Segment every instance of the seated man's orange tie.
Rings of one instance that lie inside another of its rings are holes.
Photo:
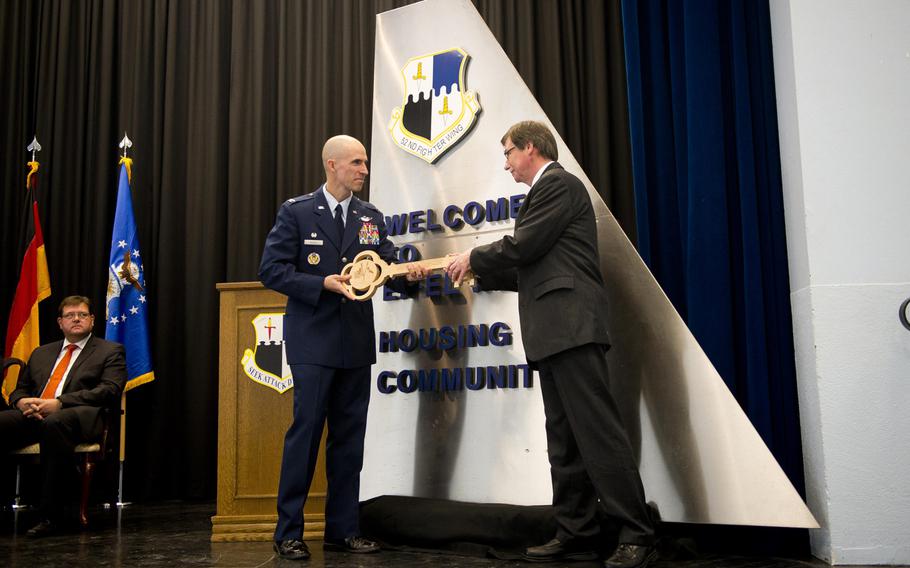
[[[72,358],[73,353],[78,346],[74,344],[67,345],[67,351],[53,370],[52,374],[40,397],[40,398],[45,399],[55,398],[55,394],[58,386]]]

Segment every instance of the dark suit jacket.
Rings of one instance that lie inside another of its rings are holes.
[[[473,272],[480,277],[480,284],[483,289],[517,290],[519,295],[519,314],[525,353],[529,361],[537,361],[570,348],[589,343],[608,344],[606,295],[600,267],[595,218],[590,198],[582,182],[575,176],[565,171],[557,162],[548,166],[543,175],[530,190],[516,218],[514,234],[496,242],[473,249],[470,259]]]
[[[383,216],[374,206],[353,196],[348,211],[343,239],[339,242],[334,218],[321,187],[315,192],[289,200],[281,206],[274,226],[267,237],[259,270],[259,277],[265,286],[288,296],[284,324],[284,337],[288,364],[312,364],[337,368],[351,368],[370,365],[376,361],[372,301],[347,301],[342,295],[324,290],[323,281],[326,276],[336,274],[361,251],[373,250],[386,262],[395,262],[395,247],[388,239]]]
[[[127,379],[124,348],[121,344],[99,339],[93,335],[88,341],[69,371],[59,399],[63,407],[76,409],[83,432],[89,435],[97,434],[101,408],[117,408]],[[10,396],[10,403],[13,409],[20,398],[40,396],[52,373],[57,358],[63,345],[63,340],[40,346],[34,350],[25,368],[19,377],[16,388]]]

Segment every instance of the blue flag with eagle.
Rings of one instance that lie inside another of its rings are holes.
[[[125,391],[153,380],[154,376],[149,345],[147,320],[148,304],[144,274],[144,269],[133,210],[130,185],[132,160],[122,157],[108,271],[109,278],[106,299],[106,339],[124,344],[126,354],[128,378]]]

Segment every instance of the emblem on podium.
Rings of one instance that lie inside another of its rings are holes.
[[[251,322],[254,328],[256,337],[256,345],[251,349],[245,349],[241,362],[245,374],[254,381],[282,393],[291,388],[293,384],[291,372],[286,360],[283,337],[283,313],[259,313]]]

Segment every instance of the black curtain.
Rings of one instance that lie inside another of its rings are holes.
[[[268,1],[257,2],[133,0],[55,1],[5,1],[0,8],[0,60],[5,81],[0,90],[0,111],[5,119],[0,157],[0,199],[3,245],[0,249],[0,315],[4,331],[21,261],[18,242],[24,221],[26,146],[35,134],[43,146],[38,195],[53,293],[41,306],[42,341],[60,338],[55,319],[57,302],[76,292],[91,296],[98,314],[103,314],[117,178],[118,143],[126,130],[133,142],[133,196],[150,302],[150,332],[156,381],[132,390],[127,397],[126,496],[133,501],[167,498],[212,498],[216,490],[218,282],[255,280],[262,244],[282,200],[313,190],[323,179],[319,154],[326,137],[345,132],[370,145],[375,14],[410,2],[403,0]],[[476,0],[478,9],[609,206],[634,241],[634,218],[620,9],[618,1]]]

